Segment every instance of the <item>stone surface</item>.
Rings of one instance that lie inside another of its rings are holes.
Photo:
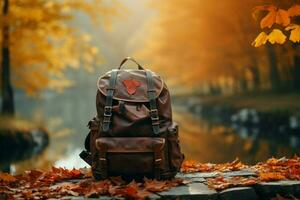
[[[257,200],[258,198],[258,197],[255,191],[252,187],[239,187],[235,188],[231,188],[224,190],[219,193],[219,199],[222,200],[236,200],[234,199],[243,200]]]
[[[201,183],[190,183],[190,184],[182,186],[179,186],[175,188],[170,189],[169,191],[165,191],[160,193],[158,193],[161,197],[163,199],[175,199],[178,197],[182,200],[188,199],[191,200],[213,200],[218,198],[217,193],[216,191],[208,188],[205,184]]]
[[[190,181],[191,182],[204,182],[207,180],[204,178],[199,176],[199,173],[187,174],[186,174],[181,173],[177,174],[175,178],[178,178]]]
[[[237,176],[256,176],[258,175],[254,172],[250,170],[239,170],[241,171],[237,171],[223,172],[222,175],[225,176],[230,176],[228,177]]]
[[[256,174],[251,171],[247,170],[243,170],[239,171],[219,173],[215,172],[209,173],[189,173],[185,174],[181,173],[177,174],[176,178],[181,178],[189,181],[190,183],[186,185],[182,185],[171,189],[167,191],[162,192],[150,195],[148,199],[154,200],[157,199],[174,199],[178,198],[181,200],[247,200],[270,199],[278,194],[283,195],[292,195],[299,198],[300,196],[300,181],[295,181],[287,180],[274,182],[262,183],[257,184],[251,187],[238,187],[226,189],[218,192],[207,187],[204,183],[207,178],[215,177],[219,174],[223,175],[227,177],[238,176],[256,176]],[[114,199],[119,200],[123,200],[126,198],[104,196],[96,199],[105,200],[110,200]],[[82,197],[73,197],[72,199],[76,200],[87,199]],[[76,182],[79,180],[73,180]]]
[[[289,194],[293,194],[297,196],[298,197],[300,197],[300,181],[295,181],[288,180],[284,181],[279,181],[279,185],[280,184],[282,185],[282,189],[285,193]]]
[[[179,173],[175,176],[178,178],[206,178],[217,177],[215,176],[222,174],[219,172],[213,172],[201,173],[198,172],[194,173],[189,173],[185,174],[183,173]]]
[[[194,177],[192,178],[184,178],[187,180],[191,182],[202,182],[202,183],[206,181],[206,179],[201,177]]]
[[[125,198],[118,197],[103,196],[96,198],[77,197],[72,197],[68,199],[77,200],[87,200],[85,199],[92,200],[125,200]]]
[[[293,181],[287,180],[285,181],[270,182],[264,183],[260,183],[255,186],[255,189],[258,195],[263,199],[269,199],[272,197],[276,196],[276,194],[285,195],[291,194],[294,195],[299,196],[300,190],[300,181]]]
[[[157,194],[153,194],[155,193],[152,194],[147,198],[153,200],[161,199],[161,196]]]

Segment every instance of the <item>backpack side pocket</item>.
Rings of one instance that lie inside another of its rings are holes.
[[[86,145],[86,149],[92,153],[92,154],[97,151],[96,150],[95,142],[98,137],[100,137],[100,131],[99,133],[100,127],[100,121],[96,119],[98,118],[93,118],[88,124],[89,130],[90,128],[89,136],[87,136],[85,144]]]
[[[174,122],[168,127],[168,133],[167,137],[168,145],[169,156],[169,160],[171,171],[175,171],[177,172],[180,170],[181,166],[182,163],[184,159],[184,155],[181,153],[178,136],[178,124]]]
[[[89,121],[88,125],[87,125],[90,130],[87,136],[86,136],[84,145],[86,150],[82,151],[79,155],[82,159],[90,165],[92,165],[93,160],[92,158],[94,154],[96,148],[95,145],[95,141],[99,136],[99,126],[100,124],[98,119],[94,118],[90,121]]]

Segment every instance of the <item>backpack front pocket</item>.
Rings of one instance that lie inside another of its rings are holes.
[[[97,163],[93,168],[96,173],[100,179],[106,178],[109,176],[125,176],[136,177],[143,176],[154,177],[158,179],[160,178],[160,174],[163,167],[164,156],[164,152],[165,138],[133,137],[103,137],[96,140],[96,146],[98,154]]]

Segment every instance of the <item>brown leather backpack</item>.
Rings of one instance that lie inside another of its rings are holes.
[[[98,87],[96,100],[97,116],[88,123],[90,131],[85,142],[85,147],[87,151],[83,151],[79,156],[91,165],[93,174],[96,179],[104,179],[110,176],[120,176],[132,178],[147,177],[159,179],[168,179],[174,177],[180,168],[184,157],[180,150],[178,135],[178,125],[172,121],[172,115],[170,95],[166,86],[161,77],[150,71],[145,69],[132,58],[126,58],[121,63],[119,69],[109,71],[98,79],[97,86]],[[120,67],[128,60],[135,62],[138,66],[138,70],[124,70]]]

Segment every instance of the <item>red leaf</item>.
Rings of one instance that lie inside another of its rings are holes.
[[[131,79],[127,80],[123,80],[123,83],[126,88],[127,92],[131,95],[133,95],[136,91],[137,87],[141,86],[141,83],[139,81]]]

